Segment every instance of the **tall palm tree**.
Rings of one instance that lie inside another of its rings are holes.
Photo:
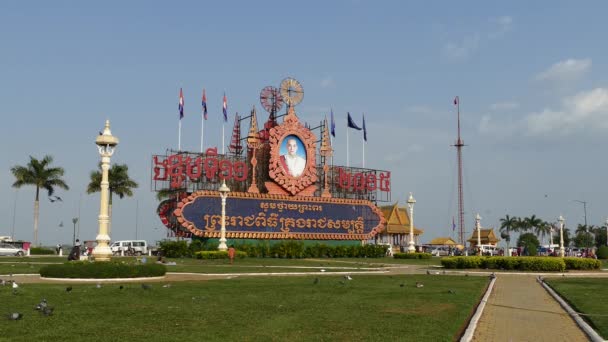
[[[109,193],[109,200],[108,215],[110,219],[108,226],[108,234],[111,234],[111,226],[112,208],[113,194],[118,195],[120,199],[124,198],[125,196],[132,197],[133,193],[132,189],[138,188],[138,184],[129,177],[128,172],[128,166],[125,164],[113,164],[108,171]],[[101,163],[99,165],[100,170],[91,171],[90,176],[90,182],[87,187],[87,193],[89,194],[101,191],[101,180],[102,178]]]
[[[46,190],[49,197],[53,195],[56,187],[69,191],[69,187],[61,177],[64,175],[64,169],[60,167],[49,167],[53,160],[52,156],[46,155],[41,161],[31,156],[29,163],[25,166],[16,165],[11,168],[12,173],[16,179],[12,186],[16,188],[26,185],[32,185],[36,187],[34,206],[34,245],[38,245],[39,204],[39,193],[41,188]]]
[[[500,221],[501,222],[499,230],[501,233],[501,237],[502,237],[506,240],[507,246],[507,254],[509,249],[510,236],[510,232],[515,231],[517,223],[517,218],[506,215],[505,218],[501,218]]]
[[[519,233],[524,233],[530,229],[526,218],[517,217],[516,227],[516,231],[521,232]]]
[[[543,242],[547,234],[551,232],[551,226],[548,222],[541,220],[538,221],[534,229],[535,234],[542,239],[539,239]]]
[[[524,218],[524,221],[527,228],[527,230],[536,230],[537,228],[538,227],[542,225],[544,221],[534,215],[532,215],[532,216]]]

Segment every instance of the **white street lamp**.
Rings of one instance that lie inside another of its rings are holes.
[[[565,252],[563,235],[564,219],[562,215],[560,215],[558,219],[560,226],[560,257],[564,257],[565,256]]]
[[[225,209],[226,203],[226,199],[230,190],[227,186],[224,179],[223,182],[219,189],[221,200],[221,208],[222,206],[221,215],[221,224],[220,237],[218,249],[221,251],[226,251],[228,248],[226,244],[226,234],[225,223],[226,213]]]
[[[480,228],[481,228],[480,223],[481,218],[479,214],[477,212],[475,219],[475,224],[477,232],[477,241],[478,255],[482,256],[481,246],[480,248],[481,243]]]
[[[106,119],[105,127],[102,133],[98,135],[95,142],[98,147],[98,150],[101,157],[102,178],[100,186],[101,190],[100,201],[100,211],[98,219],[99,225],[98,234],[96,238],[97,244],[93,251],[93,256],[96,261],[109,261],[112,254],[109,244],[110,238],[108,234],[109,218],[108,212],[109,188],[109,183],[108,176],[110,165],[110,159],[119,141],[118,138],[112,135],[110,129],[110,122]]]
[[[414,236],[414,230],[413,226],[414,216],[413,211],[414,205],[416,201],[413,197],[412,193],[410,191],[409,199],[408,197],[407,204],[409,209],[410,223],[410,238],[408,250],[411,253],[416,251],[415,247]]]

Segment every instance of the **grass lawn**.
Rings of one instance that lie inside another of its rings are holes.
[[[356,275],[350,281],[338,276],[320,276],[318,284],[314,284],[315,277],[237,277],[232,279],[172,283],[170,287],[162,287],[163,283],[153,283],[150,290],[143,289],[139,283],[126,284],[121,291],[118,284],[106,284],[99,288],[92,284],[73,284],[71,293],[66,292],[66,285],[50,284],[23,284],[15,296],[8,286],[0,287],[0,341],[56,341],[60,340],[113,341],[404,341],[452,341],[464,327],[488,283],[487,277]],[[44,297],[55,309],[53,315],[46,317],[33,308]],[[4,315],[14,311],[23,312],[24,318],[18,321],[8,321]],[[424,287],[416,288],[415,281],[423,282]]]
[[[607,280],[599,278],[594,279],[588,278],[557,278],[553,279],[549,278],[545,281],[554,289],[572,306],[575,311],[585,313],[584,317],[590,324],[604,339],[608,339],[608,317],[606,314],[606,306],[608,303],[608,293],[606,289]]]
[[[412,265],[414,267],[434,266],[440,264],[439,258],[423,260],[413,259],[396,259],[388,258],[358,258],[294,259],[264,258],[251,258],[237,259],[234,266],[229,266],[227,259],[211,260],[206,260],[187,258],[170,258],[166,260],[177,264],[173,266],[167,266],[168,272],[217,273],[262,273],[271,272],[275,273],[284,272],[318,272],[322,267],[336,271],[364,271],[386,266]],[[0,274],[38,274],[40,267],[46,264],[67,262],[66,257],[45,256],[43,257],[12,257],[0,258]],[[135,257],[113,257],[117,260],[133,260]],[[149,263],[155,261],[156,257],[146,257]]]

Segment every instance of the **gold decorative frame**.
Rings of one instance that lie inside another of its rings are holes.
[[[292,195],[296,195],[305,190],[318,180],[316,172],[316,138],[314,134],[300,123],[294,111],[293,106],[289,106],[288,113],[282,124],[271,129],[269,141],[270,147],[270,154],[269,177],[273,180],[282,188]],[[280,157],[280,144],[288,135],[296,135],[302,142],[306,150],[306,165],[302,174],[298,177],[293,177],[284,170],[281,164]]]
[[[304,197],[283,195],[260,194],[239,192],[230,192],[227,198],[249,198],[269,200],[286,200],[307,203],[328,203],[354,205],[367,205],[379,218],[378,225],[372,228],[368,234],[348,234],[316,233],[295,233],[273,232],[226,232],[226,238],[253,239],[285,239],[308,240],[365,240],[370,239],[384,229],[386,222],[381,210],[371,202],[366,200],[333,198],[313,197]],[[177,205],[177,209],[173,210],[179,224],[196,236],[210,238],[220,238],[220,230],[209,231],[197,228],[193,222],[185,219],[182,215],[183,207],[194,201],[197,197],[220,197],[218,191],[201,190],[193,193],[180,201]]]

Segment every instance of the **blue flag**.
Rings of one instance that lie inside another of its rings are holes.
[[[184,99],[183,95],[182,88],[180,88],[179,99],[178,107],[179,113],[179,119],[181,120],[184,116]]]
[[[359,127],[354,123],[354,122],[349,112],[347,112],[347,126],[354,129],[359,130],[363,129]]]
[[[333,108],[331,111],[331,117],[330,132],[333,137],[335,137],[335,124],[333,112]]]
[[[207,105],[206,100],[206,96],[205,89],[203,89],[202,101],[203,115],[205,120],[209,119],[208,118]]]
[[[228,118],[227,105],[227,99],[225,94],[224,92],[223,101],[223,112],[224,122],[227,122]]]
[[[363,115],[363,123],[362,125],[363,129],[363,133],[364,141],[367,141],[366,127],[365,122],[364,113]]]

